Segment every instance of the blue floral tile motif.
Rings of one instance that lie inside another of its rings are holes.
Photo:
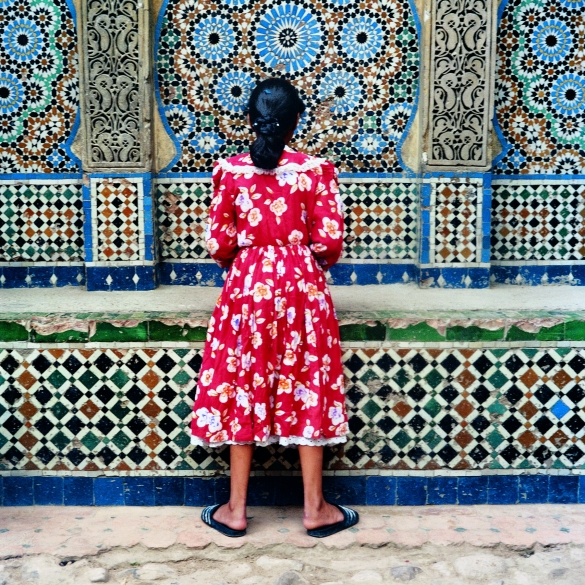
[[[385,111],[382,117],[382,127],[389,138],[396,140],[402,136],[412,115],[412,107],[401,103],[390,107]]]
[[[575,23],[580,21],[585,4],[584,0],[507,0],[499,23],[496,74],[496,116],[505,152],[495,161],[494,174],[582,174],[585,164],[585,77],[581,68],[583,48],[582,34]]]
[[[18,19],[9,23],[4,32],[2,39],[5,49],[13,59],[24,62],[34,59],[41,51],[43,47],[43,36],[41,30],[33,21],[26,19]]]
[[[224,142],[224,140],[218,134],[211,132],[206,132],[198,135],[190,142],[196,152],[205,153],[215,153],[219,151]]]
[[[350,73],[336,70],[326,74],[322,81],[319,88],[319,94],[322,100],[331,100],[332,104],[331,111],[339,114],[348,112],[357,108],[360,104],[361,92],[361,87],[356,77]]]
[[[198,54],[204,59],[211,61],[220,61],[228,58],[234,48],[236,40],[236,35],[228,21],[222,18],[214,17],[210,17],[201,21],[194,27],[192,41],[193,47]]]
[[[10,114],[19,108],[23,102],[23,88],[18,78],[14,75],[8,72],[2,71],[0,74],[0,114]],[[0,125],[0,138],[4,139],[9,137],[14,131],[7,131],[8,126]],[[10,128],[14,129],[17,127],[13,124],[10,124]]]
[[[572,40],[570,31],[566,25],[561,20],[547,20],[538,26],[535,30],[532,39],[533,50],[539,58],[552,62],[557,62],[566,57],[571,48]]]
[[[25,2],[3,0],[0,4],[2,19],[0,27],[0,155],[0,169],[5,173],[35,173],[68,172],[77,170],[77,165],[67,147],[75,121],[78,107],[77,44],[74,25],[69,10],[68,0],[32,0]]]
[[[230,71],[220,78],[217,85],[217,94],[220,105],[226,109],[233,112],[241,112],[245,110],[249,99],[250,94],[256,82],[249,73],[239,72],[232,72]]]
[[[177,173],[210,172],[215,160],[248,150],[253,137],[246,119],[245,111],[251,88],[261,79],[285,75],[298,89],[307,108],[293,139],[293,148],[332,160],[342,172],[391,173],[404,171],[398,149],[414,113],[419,77],[419,49],[417,25],[409,0],[366,0],[360,4],[347,0],[336,0],[317,6],[310,2],[286,0],[270,0],[254,5],[238,0],[198,0],[196,11],[194,0],[167,0],[157,27],[156,75],[161,107],[177,147],[177,156],[165,170]]]
[[[185,138],[189,136],[193,128],[193,123],[192,114],[186,106],[182,105],[175,105],[169,109],[167,113],[167,121],[170,127],[176,136],[180,138]]]
[[[559,78],[553,85],[551,94],[553,107],[562,114],[569,116],[574,116],[585,111],[585,77],[579,75],[569,74]],[[573,135],[570,132],[569,136]]]
[[[302,6],[294,4],[277,4],[274,8],[270,9],[262,16],[255,32],[257,47],[260,57],[271,67],[283,66],[287,73],[295,72],[303,69],[310,65],[317,55],[321,47],[322,37],[322,28],[316,16]]]
[[[361,15],[351,19],[347,23],[343,28],[341,34],[341,45],[348,57],[358,60],[366,60],[374,57],[381,48],[384,38],[384,32],[381,25],[371,18]]]

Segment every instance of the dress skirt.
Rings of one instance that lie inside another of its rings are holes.
[[[328,445],[345,442],[348,431],[338,325],[324,273],[306,244],[254,246],[241,248],[231,266],[223,290],[210,319],[205,350],[200,373],[192,423],[192,444],[210,447],[232,444]]]

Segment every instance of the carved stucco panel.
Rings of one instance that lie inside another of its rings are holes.
[[[83,99],[86,142],[84,167],[90,170],[113,169],[143,169],[149,164],[150,152],[150,102],[148,80],[151,61],[148,57],[149,45],[148,11],[140,0],[87,0],[82,7],[84,39],[82,55],[84,66],[84,92]]]
[[[448,166],[486,168],[490,163],[488,143],[492,113],[495,19],[493,0],[432,0],[432,26],[429,77],[428,136],[428,166]]]

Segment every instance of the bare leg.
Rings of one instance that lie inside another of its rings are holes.
[[[228,503],[222,506],[214,513],[213,518],[235,530],[244,530],[247,526],[246,511],[247,491],[254,445],[230,445],[230,452],[231,469],[230,490],[230,499]]]
[[[322,488],[323,447],[309,446],[305,446],[299,445],[299,452],[302,470],[304,490],[304,517],[303,521],[304,527],[309,530],[343,521],[343,515],[338,508],[328,503],[324,500]]]

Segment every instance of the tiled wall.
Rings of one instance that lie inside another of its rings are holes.
[[[0,100],[0,169],[2,173],[55,173],[74,172],[78,170],[78,162],[69,149],[75,124],[78,106],[78,86],[77,39],[73,16],[74,10],[71,0],[45,0],[41,2],[2,2],[3,41],[0,45],[0,92],[2,96]]]
[[[308,107],[294,141],[296,148],[334,160],[343,172],[398,172],[403,170],[398,148],[414,110],[419,77],[419,41],[414,11],[408,0],[322,3],[318,5],[271,1],[254,6],[244,2],[213,3],[206,0],[199,2],[195,11],[190,0],[167,0],[159,21],[156,59],[160,100],[167,124],[175,139],[179,154],[168,169],[177,172],[210,172],[214,158],[234,153],[247,146],[251,137],[244,112],[251,87],[261,78],[284,74],[297,86]]]
[[[389,180],[384,182],[343,182],[340,187],[346,214],[345,248],[343,259],[417,260],[417,227],[418,189],[416,183],[408,183],[398,180]],[[160,242],[163,260],[208,259],[204,241],[205,224],[211,199],[211,187],[208,182],[197,181],[189,182],[160,180],[157,185],[157,210]]]
[[[351,436],[347,444],[327,451],[326,470],[405,470],[434,471],[585,469],[585,391],[582,384],[585,374],[585,315],[498,315],[452,320],[419,316],[381,315],[359,316],[341,314],[345,372]],[[116,322],[106,315],[24,318],[0,321],[0,382],[4,390],[0,398],[0,451],[3,470],[82,472],[183,471],[207,476],[227,469],[227,452],[190,447],[188,425],[205,332],[203,315],[166,316],[118,314]],[[299,469],[296,451],[270,447],[256,451],[255,470],[292,472]]]

